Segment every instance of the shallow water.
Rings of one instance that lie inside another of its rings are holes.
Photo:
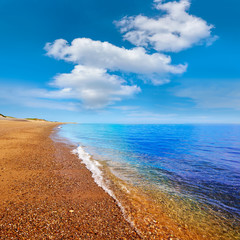
[[[188,228],[195,228],[197,221],[199,230],[208,227],[208,233],[215,239],[238,239],[240,211],[240,125],[126,125],[104,124],[68,124],[59,129],[59,134],[70,139],[83,147],[84,151],[92,155],[93,159],[97,160],[103,165],[110,169],[110,173],[122,181],[121,186],[126,183],[126,188],[130,188],[139,196],[143,193],[147,198],[151,198],[151,205],[164,205],[164,213],[181,225],[187,223]],[[151,212],[163,211],[155,209]],[[231,232],[230,236],[225,234]],[[119,184],[115,182],[115,187]]]

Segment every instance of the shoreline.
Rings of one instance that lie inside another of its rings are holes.
[[[239,233],[237,227],[234,227],[235,221],[233,218],[228,220],[205,204],[201,204],[197,201],[162,191],[156,187],[149,185],[136,186],[130,182],[123,179],[112,172],[111,165],[108,165],[107,160],[102,160],[92,153],[90,148],[88,152],[87,145],[82,145],[75,145],[74,151],[85,164],[88,169],[90,170],[95,181],[108,190],[110,190],[110,195],[114,197],[119,204],[126,219],[131,222],[137,231],[143,239],[170,239],[174,240],[179,239],[185,240],[196,239],[194,240],[238,239]],[[67,140],[75,142],[78,139],[68,139],[68,134],[60,136],[67,136]],[[99,176],[99,171],[101,176]]]
[[[94,177],[94,171],[87,165],[97,161],[85,151],[89,158],[88,162],[82,154],[77,154],[78,145],[67,138],[58,134],[58,130],[64,123],[32,121],[0,121],[0,203],[0,239],[158,239],[187,240],[194,239],[198,240],[221,239],[238,239],[236,234],[227,225],[223,226],[220,219],[213,219],[210,213],[202,222],[201,217],[203,211],[190,213],[187,218],[195,216],[195,225],[188,224],[188,219],[183,219],[180,223],[174,214],[181,215],[183,211],[192,209],[193,205],[187,206],[186,202],[173,201],[172,196],[167,196],[163,193],[155,190],[137,188],[115,176],[103,161],[99,164],[102,176],[102,185]],[[158,203],[151,197],[157,193]],[[106,182],[106,188],[111,191],[112,195],[103,187]],[[207,219],[209,226],[203,225]]]
[[[0,145],[0,186],[1,194],[0,199],[1,203],[0,212],[0,238],[37,239],[108,239],[141,239],[136,232],[124,218],[120,209],[114,199],[95,183],[91,175],[91,173],[79,159],[79,158],[71,153],[74,146],[70,146],[65,143],[53,141],[50,136],[55,128],[62,123],[17,121],[9,120],[0,121],[0,132],[1,136]]]

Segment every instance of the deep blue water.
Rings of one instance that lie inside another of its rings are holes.
[[[95,159],[106,160],[111,168],[119,177],[136,185],[153,184],[162,190],[174,194],[178,194],[185,197],[191,198],[199,202],[207,204],[216,210],[225,212],[232,216],[240,218],[240,125],[129,125],[107,124],[68,124],[61,127],[60,134],[85,147],[86,151],[93,155]]]

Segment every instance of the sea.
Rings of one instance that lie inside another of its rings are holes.
[[[167,236],[171,239],[240,239],[240,125],[186,124],[77,124],[64,124],[58,130],[58,135],[72,142],[76,146],[73,151],[92,173],[95,182],[115,199],[127,221],[131,223],[139,233],[147,239],[163,239]]]

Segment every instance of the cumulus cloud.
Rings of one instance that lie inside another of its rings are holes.
[[[92,67],[80,65],[76,65],[73,70],[69,73],[64,74],[60,74],[54,77],[54,81],[50,84],[55,87],[61,90],[48,91],[41,89],[36,89],[31,91],[29,95],[36,96],[41,98],[56,99],[67,99],[78,100],[83,103],[84,107],[90,109],[97,109],[102,108],[114,102],[122,100],[124,98],[130,97],[142,90],[136,85],[128,85],[125,80],[116,75],[108,74],[106,70],[99,68]]]
[[[57,92],[57,97],[67,98],[71,98],[78,99],[82,101],[85,107],[92,109],[93,108],[101,108],[113,102],[122,100],[122,98],[126,97],[130,97],[134,94],[140,92],[140,88],[135,85],[127,85],[125,80],[116,75],[108,74],[105,69],[81,65],[77,65],[72,71],[71,73],[65,74],[61,74],[56,76],[54,81],[52,84],[57,87],[63,89]],[[51,95],[56,96],[56,91],[54,92],[48,92],[50,98]]]
[[[70,45],[66,40],[62,39],[57,40],[52,43],[47,43],[45,47],[48,56],[86,66],[106,69],[114,71],[121,71],[134,73],[141,74],[158,74],[162,75],[170,73],[175,74],[183,73],[186,69],[186,65],[178,64],[180,65],[171,65],[171,57],[160,53],[147,54],[145,49],[141,47],[138,47],[130,49],[121,48],[114,45],[108,42],[95,41],[87,38],[78,38],[73,40]]]
[[[48,56],[67,61],[76,64],[72,72],[55,76],[53,85],[61,90],[57,91],[45,92],[42,96],[54,98],[71,98],[78,99],[83,103],[86,108],[101,108],[127,97],[130,97],[142,90],[137,85],[130,85],[123,79],[113,72],[118,71],[128,73],[134,73],[139,75],[139,79],[147,79],[156,84],[163,84],[169,82],[168,75],[175,74],[180,74],[184,72],[187,66],[181,64],[172,66],[170,57],[160,53],[148,54],[144,48],[140,47],[129,49],[122,48],[115,46],[110,43],[97,41],[85,38],[76,38],[69,44],[65,39],[59,39],[51,43],[47,43],[45,47]]]
[[[136,46],[153,47],[156,51],[174,52],[178,52],[191,47],[194,45],[205,43],[209,45],[217,39],[217,37],[210,34],[214,26],[209,24],[204,20],[198,17],[189,14],[188,12],[190,5],[190,0],[173,1],[164,3],[162,0],[155,0],[155,8],[161,12],[160,16],[156,18],[151,18],[141,15],[126,17],[116,23],[116,24],[124,35],[124,39],[129,41]]]
[[[211,30],[213,26],[208,24],[202,19],[191,15],[187,12],[190,5],[189,0],[183,0],[164,3],[160,0],[155,0],[155,7],[165,14],[157,18],[150,18],[140,15],[133,17],[126,17],[117,23],[124,35],[124,38],[128,40],[136,46],[130,49],[116,46],[108,42],[95,41],[88,38],[76,38],[70,43],[63,39],[58,39],[51,43],[45,45],[46,54],[51,57],[73,63],[75,66],[71,73],[66,73],[57,75],[51,84],[59,90],[40,93],[42,96],[48,98],[70,98],[79,100],[88,108],[101,108],[127,97],[130,97],[142,90],[136,85],[131,84],[117,74],[117,72],[126,73],[135,73],[139,80],[149,81],[156,85],[165,84],[169,82],[172,75],[177,74],[181,74],[186,71],[187,65],[183,64],[173,65],[171,57],[163,52],[168,51],[176,52],[190,47],[195,44],[199,44],[204,40],[210,42],[215,39],[211,35]],[[153,54],[148,47],[155,49]]]

